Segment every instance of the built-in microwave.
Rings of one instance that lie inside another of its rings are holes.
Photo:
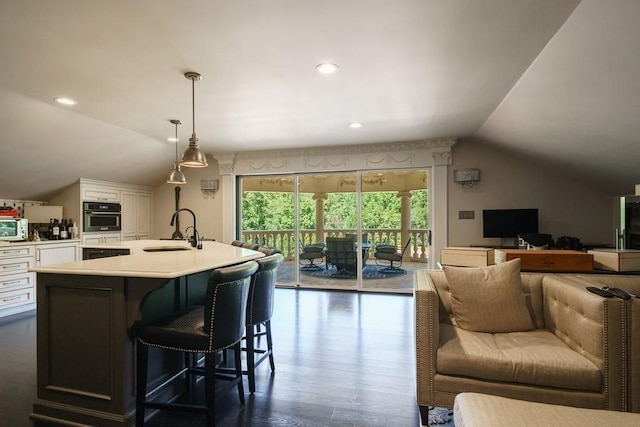
[[[23,218],[4,217],[0,217],[0,241],[23,241],[28,239],[28,220]]]
[[[121,231],[121,205],[117,203],[83,202],[83,209],[84,213],[83,218],[83,232]]]

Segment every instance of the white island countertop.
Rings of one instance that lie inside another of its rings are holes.
[[[203,249],[199,250],[191,247],[186,241],[164,240],[136,240],[112,244],[94,245],[83,245],[84,247],[108,249],[130,249],[130,255],[110,257],[36,267],[28,271],[40,273],[110,276],[127,277],[174,278],[235,264],[259,258],[265,255],[261,252],[212,241],[203,241]],[[158,249],[179,247],[185,250],[165,251],[145,251],[145,249]]]
[[[5,248],[18,246],[31,245],[68,244],[79,244],[81,240],[77,239],[72,239],[50,240],[43,240],[36,241],[10,241],[12,242],[6,241],[0,241],[0,248]]]

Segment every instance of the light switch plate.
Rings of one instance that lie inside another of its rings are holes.
[[[475,211],[471,210],[469,211],[459,211],[459,219],[474,219],[475,217]]]

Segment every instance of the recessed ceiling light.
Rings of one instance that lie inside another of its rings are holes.
[[[348,127],[353,128],[360,128],[364,125],[363,124],[358,122],[354,122],[348,125],[350,126]]]
[[[64,105],[76,105],[77,103],[78,102],[74,100],[69,98],[63,97],[57,97],[53,99],[58,103]]]
[[[168,136],[167,141],[172,142],[179,142],[179,139],[175,137],[169,137]]]
[[[316,66],[316,70],[320,73],[325,74],[331,74],[337,72],[339,68],[338,65],[331,63],[321,63]]]

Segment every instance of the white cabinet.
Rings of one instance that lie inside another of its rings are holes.
[[[77,221],[81,238],[84,244],[96,244],[117,242],[121,240],[149,239],[151,235],[152,213],[152,195],[153,191],[151,187],[92,180],[81,178],[75,183],[50,199],[50,203],[64,207],[63,218],[71,218]],[[84,233],[84,220],[83,203],[92,201],[115,203],[121,203],[121,220],[122,230],[118,234],[117,240],[112,236],[103,235],[103,232],[89,233]]]
[[[120,233],[114,233],[84,233],[82,238],[82,242],[84,245],[112,243],[117,243],[121,241]]]
[[[35,309],[35,274],[27,271],[34,266],[34,249],[32,245],[18,246],[13,245],[0,248],[0,317]]]
[[[103,185],[92,185],[82,184],[81,187],[82,200],[85,201],[117,202],[120,202],[121,198],[121,191],[116,187],[111,187]]]
[[[6,316],[34,309],[36,305],[36,274],[28,271],[33,267],[75,261],[79,259],[78,240],[74,241],[51,241],[44,243],[31,242],[22,244],[0,245],[0,317]]]
[[[151,194],[148,192],[144,192],[123,190],[121,193],[122,215],[121,221],[122,227],[122,241],[133,240],[141,240],[150,238],[151,230]]]
[[[35,252],[35,260],[36,266],[41,266],[60,263],[73,262],[78,260],[78,243],[57,243],[55,244],[42,244],[36,245]]]

